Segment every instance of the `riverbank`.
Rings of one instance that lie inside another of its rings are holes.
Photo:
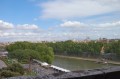
[[[69,58],[74,59],[78,59],[87,61],[91,61],[95,62],[100,61],[98,59],[90,58],[77,57],[68,56],[58,55],[54,55],[57,57]],[[120,65],[120,62],[114,61],[107,60],[109,61],[107,61],[109,65],[110,64]]]

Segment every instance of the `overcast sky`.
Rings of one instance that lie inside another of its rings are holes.
[[[106,38],[112,39],[119,38],[120,38],[120,0],[0,0],[0,42],[4,41],[41,41],[46,40],[44,41],[60,40],[77,39],[82,40],[88,37],[91,39]]]

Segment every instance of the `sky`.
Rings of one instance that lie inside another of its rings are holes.
[[[120,0],[0,0],[0,42],[5,42],[24,41],[56,41],[71,40],[75,39],[78,40],[82,40],[87,38],[94,39],[104,38],[113,39],[120,39]]]

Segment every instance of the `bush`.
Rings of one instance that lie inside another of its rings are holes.
[[[21,74],[22,76],[24,73],[24,69],[19,63],[16,63],[12,64],[12,65],[8,67],[8,69],[14,72],[17,72]]]
[[[20,74],[20,73],[9,71],[11,70],[2,70],[0,74],[0,75],[3,79],[3,77],[8,77],[19,76]]]

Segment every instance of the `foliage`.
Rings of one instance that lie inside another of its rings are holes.
[[[21,74],[22,76],[24,74],[24,70],[22,66],[18,63],[14,63],[7,68],[13,72],[17,72]]]
[[[108,53],[112,53],[118,55],[116,56],[120,56],[120,40],[118,41],[112,41],[108,43],[109,42],[98,42],[94,41],[86,42],[75,42],[68,40],[70,41],[61,42],[51,43],[53,42],[47,43],[46,43],[47,45],[53,48],[56,55],[61,55],[76,56],[81,56],[85,57],[83,56],[88,57],[98,57],[100,56],[100,52],[103,45],[105,49],[104,50],[106,54]]]
[[[17,58],[19,59],[17,60],[22,60],[27,59],[27,54],[28,54],[27,52],[29,48],[29,51],[35,52],[39,54],[39,57],[35,57],[38,59],[42,61],[49,62],[47,63],[52,63],[52,62],[54,58],[54,53],[55,53],[57,55],[62,55],[75,56],[90,57],[96,57],[96,58],[100,56],[100,52],[103,45],[105,49],[104,48],[105,53],[112,53],[117,55],[119,60],[120,56],[120,40],[116,41],[110,41],[109,43],[107,42],[103,42],[97,41],[99,42],[94,41],[86,42],[74,42],[70,40],[66,41],[56,42],[50,42],[38,43],[22,42],[17,42],[13,44],[11,44],[6,48],[9,52],[9,54],[11,58],[14,57],[12,58]],[[19,57],[16,56],[16,54],[20,55],[19,56]],[[21,54],[23,55],[25,56],[21,56]],[[54,52],[53,54],[53,50]],[[16,53],[14,52],[18,52]]]
[[[8,55],[10,58],[14,58],[19,60],[17,61],[26,61],[27,62],[30,58],[33,59],[35,59],[33,58],[39,59],[39,53],[36,51],[28,49],[23,50],[19,49],[18,49],[14,51],[9,53]]]
[[[15,64],[12,64],[9,66],[5,68],[2,68],[0,71],[0,76],[1,78],[6,77],[4,78],[8,77],[19,76],[24,74],[24,70],[22,66],[18,63],[13,63]]]
[[[5,78],[8,77],[18,76],[21,75],[17,72],[13,72],[9,70],[2,70],[0,74],[0,75],[3,79],[4,76]]]
[[[50,47],[49,47],[43,43],[37,43],[23,42],[15,42],[14,44],[10,44],[10,45],[6,47],[7,51],[9,52],[8,55],[10,58],[15,58],[19,60],[17,61],[28,61],[32,59],[37,59],[48,63],[51,64],[54,58],[54,53],[52,48]]]

